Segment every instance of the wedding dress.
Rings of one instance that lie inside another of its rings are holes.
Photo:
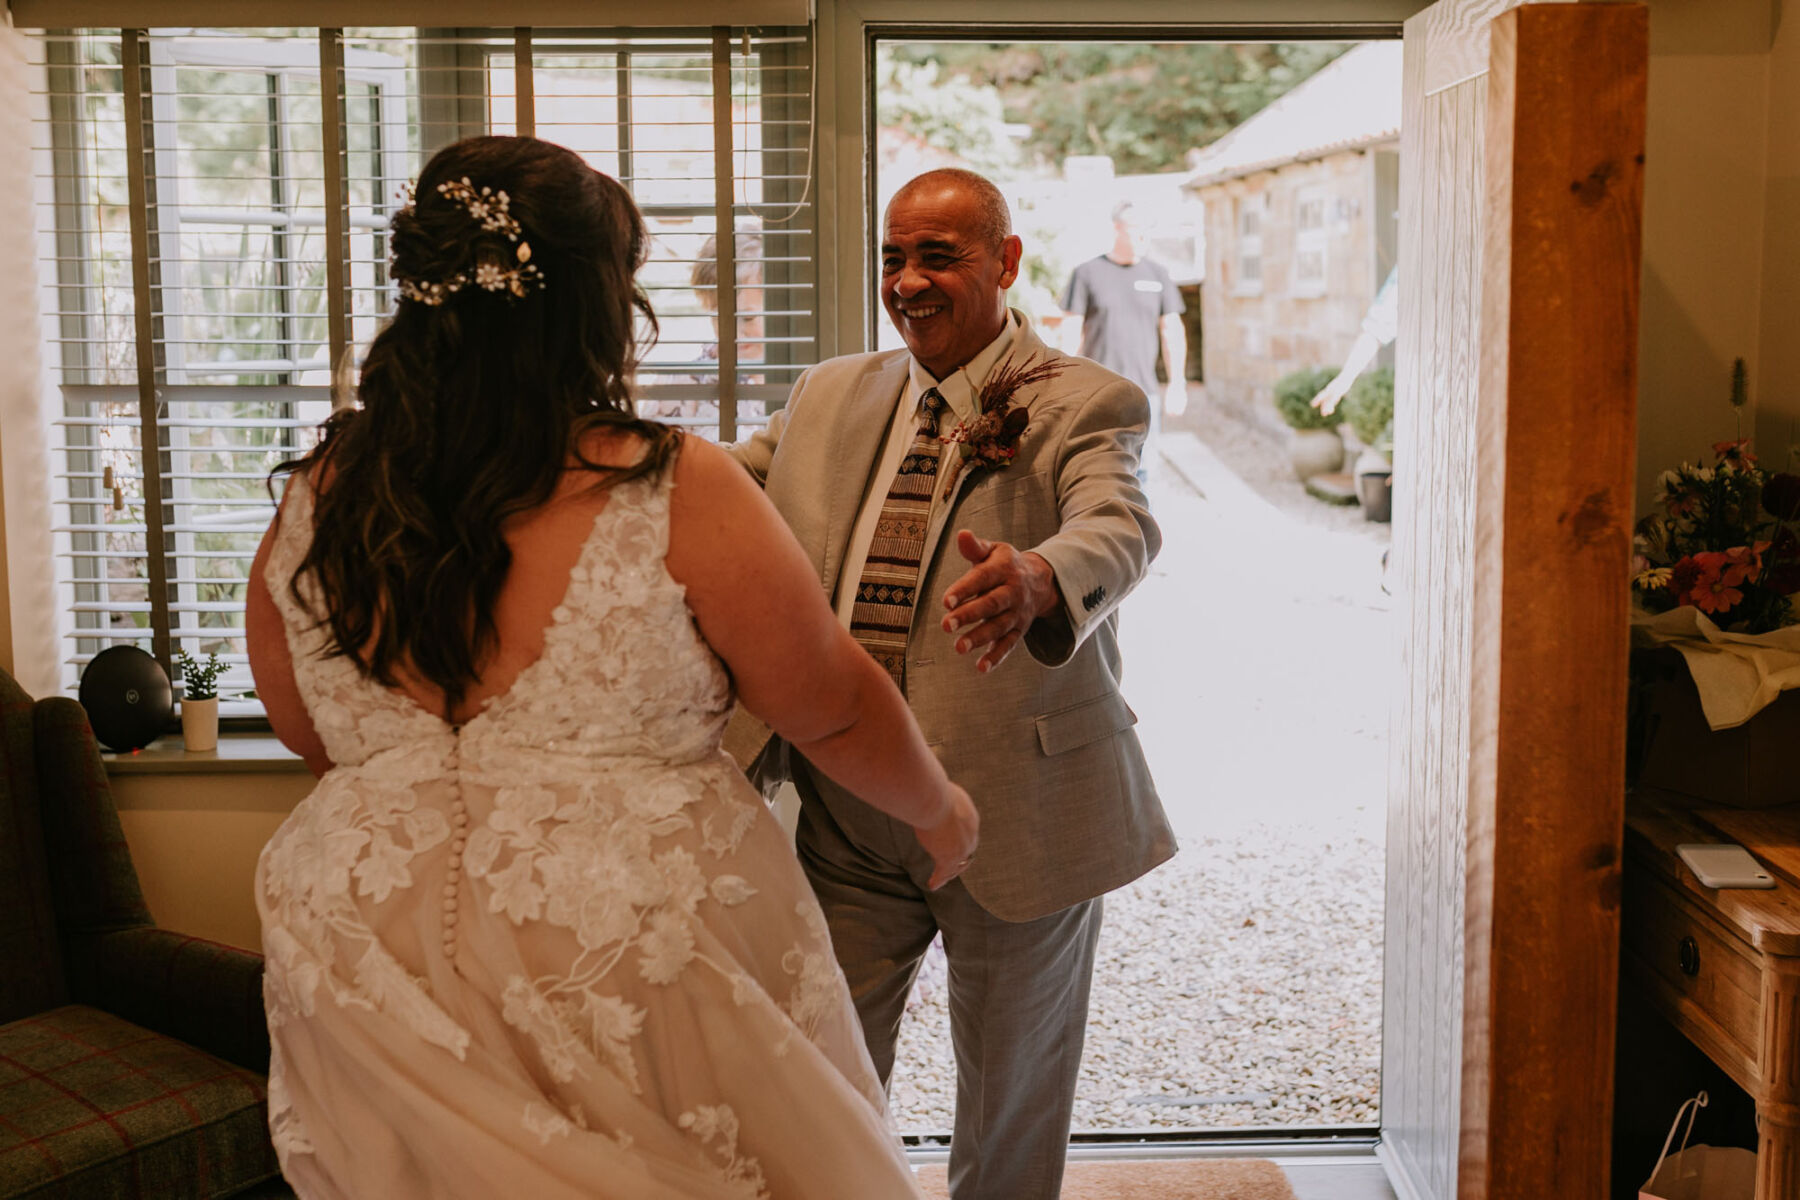
[[[285,1176],[307,1200],[409,1197],[874,1200],[917,1196],[818,907],[779,824],[718,746],[733,700],[730,684],[665,567],[670,484],[639,479],[615,487],[594,522],[537,660],[473,719],[454,727],[403,694],[365,679],[348,659],[320,655],[327,636],[287,586],[310,541],[312,504],[306,479],[293,478],[266,577],[281,612],[301,696],[335,766],[285,822],[262,854],[255,884],[267,963],[265,990],[271,1037],[270,1124]]]

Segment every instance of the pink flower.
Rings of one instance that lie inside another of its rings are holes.
[[[1762,567],[1761,557],[1770,544],[1766,541],[1757,543],[1754,547],[1738,546],[1725,551],[1725,557],[1729,565],[1722,573],[1725,582],[1733,586],[1756,582]]]

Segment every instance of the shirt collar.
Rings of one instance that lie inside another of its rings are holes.
[[[915,358],[910,361],[910,391],[914,401],[934,386],[960,422],[975,416],[975,396],[993,368],[1013,345],[1020,327],[1018,316],[1009,307],[1003,331],[969,362],[942,380],[936,380]]]

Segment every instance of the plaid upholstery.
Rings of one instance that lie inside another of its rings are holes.
[[[239,1066],[266,1074],[271,1055],[262,992],[262,956],[225,945],[154,928],[142,928],[71,939],[66,946],[73,1000],[95,1006],[160,1033],[180,1039]]]
[[[74,1200],[199,1200],[230,1195],[279,1173],[266,1125],[266,1083],[262,1077],[94,1008],[68,1005],[0,1028],[0,1200],[29,1197]]]
[[[40,784],[43,831],[58,925],[65,938],[84,933],[152,925],[111,796],[105,770],[84,710],[68,696],[38,700],[32,714],[33,740]]]
[[[33,699],[0,671],[0,1024],[67,1002],[67,998],[43,840],[32,722]]]

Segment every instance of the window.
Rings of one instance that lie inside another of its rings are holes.
[[[1262,290],[1262,221],[1264,210],[1264,195],[1260,194],[1237,198],[1236,238],[1237,278],[1233,291],[1242,294],[1260,294]]]
[[[818,356],[811,202],[811,48],[805,29],[662,34],[407,28],[403,29],[91,30],[46,33],[33,41],[45,84],[34,144],[56,436],[54,512],[66,686],[99,650],[121,642],[142,645],[170,668],[173,651],[216,652],[231,665],[220,686],[226,714],[257,715],[243,642],[244,584],[273,508],[265,482],[271,467],[311,446],[317,424],[348,396],[356,360],[393,307],[385,231],[403,187],[434,149],[465,135],[526,129],[568,145],[634,190],[655,239],[644,277],[663,330],[637,381],[647,412],[729,440],[781,402],[796,375]],[[723,294],[711,282],[727,262],[738,285]],[[736,337],[717,335],[722,312],[731,312]]]
[[[1311,185],[1298,188],[1294,194],[1295,229],[1293,291],[1296,296],[1315,297],[1325,295],[1328,283],[1328,236],[1326,217],[1328,198],[1324,186]]]

